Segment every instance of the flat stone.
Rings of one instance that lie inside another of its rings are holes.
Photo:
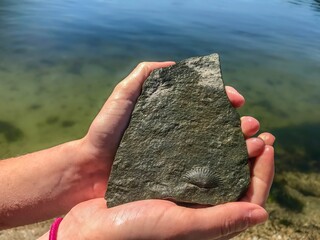
[[[168,199],[183,205],[195,204],[214,205],[237,200],[246,191],[250,181],[247,150],[244,137],[241,130],[239,114],[232,106],[226,94],[221,75],[219,57],[216,53],[208,56],[189,58],[170,67],[153,71],[145,83],[132,115],[130,123],[123,137],[115,158],[105,198],[109,207],[138,200],[149,199]]]

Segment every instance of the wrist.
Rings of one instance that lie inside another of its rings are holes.
[[[105,193],[106,189],[107,182],[110,166],[108,166],[108,158],[98,153],[92,146],[86,137],[70,142],[66,143],[66,148],[69,153],[71,158],[73,159],[73,163],[70,164],[73,169],[72,171],[75,178],[73,181],[75,185],[74,193],[80,193],[81,199],[76,202],[77,203],[94,198],[103,197]]]

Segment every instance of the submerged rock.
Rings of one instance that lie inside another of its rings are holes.
[[[133,201],[145,199],[166,199],[174,201],[180,204],[193,204],[214,205],[239,199],[249,185],[250,177],[246,144],[241,129],[239,116],[227,97],[222,79],[218,54],[213,54],[208,56],[189,58],[170,67],[153,71],[145,83],[141,94],[134,109],[130,123],[124,135],[115,158],[106,195],[106,199],[109,207]]]
[[[18,128],[14,125],[9,122],[0,120],[0,136],[3,134],[7,142],[14,142],[18,140],[23,137],[24,133]]]

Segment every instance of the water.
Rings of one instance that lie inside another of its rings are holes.
[[[241,110],[241,114],[254,116],[260,120],[263,130],[272,131],[277,137],[277,156],[279,169],[285,169],[305,171],[320,171],[320,110],[320,2],[308,0],[275,0],[265,1],[243,0],[210,1],[174,0],[152,1],[143,0],[131,1],[118,0],[66,1],[23,0],[15,1],[1,0],[0,6],[0,157],[4,158],[43,148],[84,136],[92,120],[116,83],[126,76],[138,62],[146,60],[177,60],[193,56],[209,54],[215,52],[220,54],[225,82],[237,88],[247,99],[246,107]]]

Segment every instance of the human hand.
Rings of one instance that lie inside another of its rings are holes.
[[[259,129],[259,122],[251,117],[241,117],[241,124],[242,130],[246,139],[250,159],[251,177],[251,183],[248,191],[241,201],[219,205],[214,207],[198,209],[192,209],[178,206],[172,202],[161,200],[147,200],[130,203],[108,209],[103,198],[98,198],[81,203],[74,207],[65,217],[61,224],[59,235],[62,239],[66,238],[113,239],[224,239],[232,237],[250,226],[263,222],[267,219],[267,213],[262,207],[266,201],[273,178],[273,145],[274,137],[268,133],[260,134],[258,138],[251,138]],[[101,169],[102,178],[96,182],[96,197],[103,196],[106,186],[106,180],[109,173],[116,150],[127,125],[136,100],[139,95],[142,83],[153,69],[168,66],[173,63],[167,62],[165,63],[145,63],[140,65],[122,82],[116,88],[92,124],[88,133],[84,140],[86,150],[91,154],[93,163],[104,162],[105,171]],[[227,94],[231,102],[236,108],[244,104],[244,99],[234,88],[226,87]]]

